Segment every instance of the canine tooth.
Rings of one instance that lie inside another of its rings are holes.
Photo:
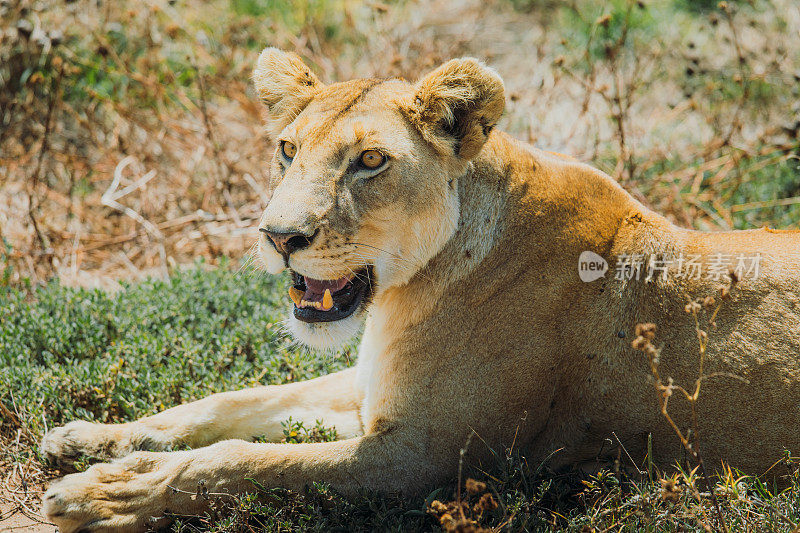
[[[326,289],[323,297],[322,304],[322,310],[326,311],[330,310],[333,306],[333,301],[330,289]]]
[[[302,301],[302,296],[304,295],[303,291],[299,290],[294,287],[290,287],[288,292],[291,299],[295,305],[299,307]]]

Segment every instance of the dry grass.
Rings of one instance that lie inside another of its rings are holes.
[[[789,0],[737,3],[699,13],[677,7],[674,2],[610,2],[604,6],[574,0],[559,7],[545,2],[434,2],[423,9],[413,1],[389,5],[341,0],[316,0],[287,5],[250,0],[174,3],[163,1],[65,4],[24,1],[4,2],[0,77],[0,235],[7,245],[3,262],[14,267],[9,282],[42,282],[55,275],[69,284],[114,286],[116,279],[164,274],[172,265],[189,263],[197,257],[242,256],[254,238],[253,227],[268,196],[267,161],[272,148],[261,127],[261,110],[248,86],[249,73],[258,49],[267,43],[299,51],[328,81],[361,76],[401,75],[411,79],[449,57],[467,54],[484,58],[506,78],[509,99],[503,127],[524,140],[595,163],[623,181],[630,190],[679,223],[703,229],[795,223],[800,207],[800,191],[797,186],[799,40],[800,8]]]

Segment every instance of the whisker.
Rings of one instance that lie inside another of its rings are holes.
[[[359,263],[363,266],[366,271],[366,281],[370,288],[370,293],[374,290],[371,282],[371,278],[369,274],[369,268],[373,265],[363,259],[360,259]],[[346,267],[352,272],[356,278],[361,279],[349,266]]]
[[[387,259],[390,266],[397,268],[399,265],[399,261],[405,261],[418,268],[415,274],[421,276],[422,278],[432,282],[434,280],[429,276],[421,273],[421,269],[425,266],[405,259],[400,257],[393,254],[396,257],[391,257]],[[374,262],[379,256],[369,256],[361,254],[357,252],[351,252],[352,255],[359,258],[363,260],[365,259]]]
[[[361,246],[373,249],[383,253],[388,254],[399,260],[405,261],[421,268],[425,264],[419,264],[422,263],[421,259],[412,256],[417,262],[412,261],[390,251],[374,246],[363,243],[353,241],[349,243],[356,246]]]
[[[253,248],[252,244],[245,253],[244,256],[243,260],[240,265],[235,274],[239,274],[251,260],[251,253]]]
[[[362,260],[361,263],[366,270],[366,281],[370,288],[370,291],[372,294],[373,290],[369,274],[369,270],[368,270],[370,266],[367,262]],[[347,269],[351,272],[356,279],[361,279],[358,273],[352,270],[349,266],[345,265]]]
[[[251,268],[256,261],[257,258],[254,250],[258,243],[257,244],[257,240],[248,250],[244,255],[244,259],[235,274],[235,277],[245,277],[248,271],[252,271]]]

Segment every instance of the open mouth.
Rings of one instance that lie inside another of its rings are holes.
[[[294,303],[294,317],[304,322],[330,322],[343,319],[351,315],[364,303],[371,293],[371,267],[346,276],[332,280],[319,280],[300,275],[292,270],[293,284],[289,291],[289,295]]]

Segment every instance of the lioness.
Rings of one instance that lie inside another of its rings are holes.
[[[250,490],[253,482],[296,489],[320,480],[349,495],[361,488],[412,493],[451,480],[459,464],[459,450],[473,431],[478,435],[469,451],[476,462],[513,443],[526,449],[530,461],[551,455],[552,466],[603,460],[603,441],[614,434],[632,457],[643,457],[650,434],[654,460],[667,465],[681,457],[682,447],[660,414],[647,360],[631,346],[637,322],[657,323],[661,372],[690,387],[698,373],[698,342],[694,322],[683,310],[689,298],[709,297],[730,282],[736,256],[758,257],[759,264],[734,276],[739,282],[717,316],[705,361],[706,379],[698,406],[706,464],[724,461],[758,475],[789,450],[800,451],[800,232],[767,230],[703,233],[679,228],[640,204],[604,173],[564,157],[542,152],[493,129],[504,109],[504,85],[497,73],[471,57],[449,61],[414,84],[398,79],[361,79],[325,86],[296,55],[270,48],[261,53],[253,77],[258,95],[268,108],[270,129],[278,144],[272,160],[273,193],[260,222],[259,253],[268,272],[292,271],[293,314],[288,323],[294,337],[312,347],[330,349],[352,337],[366,318],[357,367],[310,381],[219,394],[133,422],[113,426],[76,421],[46,434],[41,449],[56,461],[66,462],[78,454],[122,458],[64,478],[45,492],[44,512],[63,531],[139,531],[166,511],[200,512],[206,500],[192,496],[201,480],[212,493]],[[319,419],[338,430],[340,441],[308,444],[250,443],[255,434],[279,441],[282,422],[290,417],[310,424]],[[655,274],[617,276],[623,257],[647,256],[667,266]],[[685,426],[687,403],[674,396],[669,410]],[[682,257],[709,272],[687,276],[674,257]],[[192,450],[167,451],[185,444]]]

